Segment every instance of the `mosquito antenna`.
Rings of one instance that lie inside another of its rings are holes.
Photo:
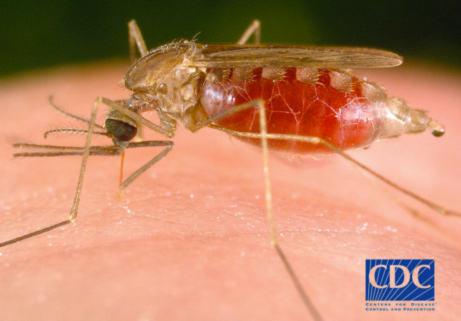
[[[53,100],[53,96],[50,96],[49,98],[49,102],[53,108],[57,109],[56,110],[69,117],[85,123],[90,124],[90,120],[83,118],[66,111],[55,104]],[[101,129],[104,129],[104,127],[95,123],[94,126]]]

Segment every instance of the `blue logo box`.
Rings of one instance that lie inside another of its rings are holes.
[[[400,260],[374,259],[366,259],[366,301],[434,301],[435,293],[434,284],[435,286],[435,265],[434,260],[426,259],[422,260],[418,259],[414,260],[404,259]]]

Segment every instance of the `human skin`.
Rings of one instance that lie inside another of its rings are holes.
[[[119,157],[93,157],[88,163],[78,217],[75,223],[0,249],[0,319],[5,320],[303,320],[311,318],[270,243],[264,203],[264,184],[260,150],[208,128],[192,134],[181,128],[177,132],[173,151],[131,185],[118,197]],[[417,208],[431,223],[416,219],[339,156],[323,157],[319,160],[295,159],[272,155],[270,165],[274,197],[274,212],[280,243],[311,299],[325,320],[410,320],[414,319],[453,320],[461,313],[460,248],[457,236],[461,230],[461,218],[445,217],[406,198],[404,203]],[[3,80],[0,89],[1,157],[0,243],[10,239],[62,221],[68,216],[75,192],[81,157],[37,158],[13,158],[13,142],[84,146],[83,135],[43,138],[42,132],[55,127],[85,126],[58,113],[46,101],[51,94],[58,105],[78,115],[89,117],[93,100],[99,95],[114,99],[126,98],[130,94],[119,85],[125,68],[114,63],[64,68]],[[353,151],[349,153],[388,178],[429,199],[453,209],[461,210],[459,191],[461,152],[458,141],[461,135],[460,76],[426,67],[405,67],[396,69],[360,72],[416,107],[424,109],[446,126],[445,137],[435,138],[427,133],[376,143],[370,149]],[[436,312],[365,312],[365,258],[435,259]],[[131,173],[155,155],[159,148],[146,148],[126,152],[125,173]],[[112,144],[102,137],[93,139],[93,144]],[[163,139],[145,130],[146,139]],[[104,107],[100,111],[99,124],[103,121]]]

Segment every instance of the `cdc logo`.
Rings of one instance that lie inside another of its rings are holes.
[[[366,260],[366,301],[434,301],[435,292],[434,287],[434,283],[435,267],[434,260],[379,260],[374,259],[370,260]]]

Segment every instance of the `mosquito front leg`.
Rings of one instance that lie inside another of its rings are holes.
[[[14,148],[46,149],[50,151],[42,152],[27,152],[14,154],[14,157],[42,157],[65,156],[74,156],[83,155],[83,158],[75,198],[69,218],[62,222],[16,238],[0,243],[0,247],[10,245],[18,242],[47,232],[75,221],[80,197],[86,163],[88,156],[117,156],[122,154],[124,149],[118,146],[88,146],[88,144],[83,147],[58,146],[52,145],[22,144],[14,144]],[[165,146],[166,148],[147,163],[127,178],[120,187],[120,192],[124,189],[145,171],[165,156],[173,148],[173,142],[169,141],[148,141],[144,142],[130,143],[126,148]],[[88,136],[92,135],[92,126],[97,111],[93,109],[92,119],[88,132]],[[101,102],[100,97],[95,103],[95,108],[97,108],[97,103]],[[91,141],[91,137],[86,141]]]
[[[99,103],[103,103],[115,109],[115,107],[121,107],[121,105],[106,98],[102,97],[98,97],[94,104],[91,119],[84,151],[82,159],[82,163],[76,192],[74,201],[69,218],[71,222],[75,221],[77,214],[80,197],[87,160],[91,149],[91,138],[93,133],[95,120]],[[120,186],[120,191],[121,191],[151,166],[157,162],[167,154],[172,148],[174,142],[166,141],[151,141],[149,142],[145,142],[131,143],[127,145],[127,148],[143,147],[148,146],[167,146],[167,148],[127,178]],[[164,129],[148,121],[134,112],[122,106],[124,108],[116,109],[136,121],[138,121],[142,124],[151,126],[152,125],[159,128],[164,132],[166,132]]]
[[[90,149],[92,134],[94,129],[98,106],[104,99],[103,97],[99,97],[94,101],[91,117],[86,141],[83,154],[82,159],[78,182],[73,204],[71,210],[69,217],[69,222],[74,222],[77,216],[78,208],[83,182],[84,175],[86,168],[87,160],[90,153]]]
[[[128,24],[129,34],[130,57],[131,63],[133,63],[137,60],[136,49],[137,48],[139,52],[141,57],[142,57],[148,53],[148,52],[144,39],[140,30],[135,20],[131,20]]]
[[[261,44],[260,43],[261,29],[259,20],[254,20],[246,30],[238,41],[237,44],[245,44],[254,33],[255,43],[257,45]]]
[[[49,151],[41,152],[25,152],[17,153],[13,154],[13,157],[42,157],[65,156],[79,156],[83,155],[84,151],[84,147],[63,146],[49,145],[27,144],[14,144],[13,147],[15,148],[40,149],[44,149]],[[89,156],[116,156],[121,154],[124,149],[118,146],[111,145],[109,146],[91,146]]]
[[[38,235],[39,235],[47,232],[75,221],[77,214],[80,197],[87,160],[90,153],[90,147],[92,134],[95,126],[95,121],[97,112],[98,104],[102,102],[102,97],[98,97],[94,103],[90,120],[87,138],[83,152],[81,148],[77,148],[61,146],[24,144],[18,144],[14,147],[23,148],[44,148],[57,150],[55,151],[57,152],[41,153],[43,155],[27,155],[27,153],[16,155],[17,156],[57,156],[68,155],[65,153],[71,153],[73,156],[76,152],[83,155],[77,187],[72,208],[69,216],[66,220],[51,226],[39,230],[7,241],[0,244],[0,248]],[[52,155],[57,154],[59,155]]]

